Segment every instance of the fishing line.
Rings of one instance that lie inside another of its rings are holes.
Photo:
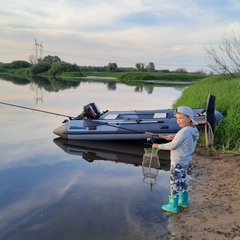
[[[53,112],[42,110],[37,109],[23,106],[14,104],[7,103],[5,102],[1,102],[0,100],[0,104],[1,104],[13,107],[21,108],[23,109],[35,111],[49,114],[60,116],[67,117],[71,119],[72,119],[76,118],[71,116],[66,115]],[[95,123],[99,125],[108,125],[112,127],[119,128],[125,130],[132,131],[138,133],[144,133],[146,132],[136,130],[123,127],[119,126],[116,126],[108,123],[104,123],[99,121],[92,121]]]
[[[29,110],[36,111],[49,114],[60,116],[67,117],[71,119],[71,118],[75,118],[67,115],[65,115],[61,114],[47,111],[37,109],[23,106],[13,104],[2,102],[0,102],[0,104],[6,105],[9,106],[21,108]]]
[[[42,110],[37,109],[23,106],[14,104],[7,103],[5,102],[1,102],[0,100],[0,104],[6,105],[8,106],[20,108],[28,110],[40,112],[48,114],[52,114],[53,115],[66,117],[70,119],[74,119],[75,117],[70,116],[58,113]],[[153,133],[140,131],[128,128],[122,127],[123,126],[118,126],[107,123],[106,123],[99,121],[91,121],[99,125],[106,125],[117,128],[130,131],[137,133],[145,134],[153,136],[156,136],[160,138],[162,137],[157,134],[155,134]],[[140,122],[136,122],[136,124],[140,124]],[[159,123],[162,121],[158,121]]]

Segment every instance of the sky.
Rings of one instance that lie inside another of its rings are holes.
[[[36,44],[37,46],[37,55],[41,56],[40,50],[42,49],[42,57],[49,55],[53,56],[57,55],[64,61],[82,66],[105,66],[109,63],[117,63],[117,67],[135,67],[135,63],[143,63],[147,65],[151,62],[155,64],[155,69],[160,70],[164,69],[175,70],[179,68],[185,68],[188,72],[197,70],[212,71],[207,67],[206,48],[220,41],[223,34],[233,31],[237,32],[240,28],[240,3],[236,0],[120,0],[43,0],[39,1],[33,0],[0,0],[0,62],[9,63],[15,60],[21,60],[30,61],[30,56],[36,56]]]

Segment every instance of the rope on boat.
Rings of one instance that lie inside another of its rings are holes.
[[[196,121],[200,124],[204,124],[205,132],[205,142],[207,147],[215,145],[214,144],[214,133],[210,123],[206,120],[198,120]]]
[[[205,125],[205,137],[206,145],[207,147],[215,145],[214,144],[214,134],[210,123],[208,121]]]

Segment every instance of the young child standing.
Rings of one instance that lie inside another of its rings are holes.
[[[185,207],[189,207],[188,196],[188,186],[187,173],[190,163],[192,160],[192,155],[195,149],[197,141],[199,137],[199,130],[194,126],[198,124],[193,118],[193,112],[191,108],[186,106],[180,106],[175,111],[177,123],[182,128],[174,135],[170,135],[166,136],[166,140],[172,140],[171,142],[163,144],[153,144],[152,147],[156,149],[165,150],[170,150],[171,165],[170,172],[170,189],[169,202],[167,205],[163,205],[162,209],[169,212],[178,213],[178,206]]]

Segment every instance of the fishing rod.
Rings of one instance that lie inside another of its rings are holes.
[[[70,116],[53,112],[42,110],[37,109],[23,106],[14,104],[7,103],[5,102],[1,102],[0,100],[0,104],[6,105],[8,106],[20,108],[24,109],[29,110],[40,112],[48,114],[51,114],[57,116],[61,116],[69,118],[71,120],[75,118],[75,117]],[[108,125],[112,127],[114,127],[125,130],[131,131],[137,133],[144,133],[144,134],[161,138],[165,138],[165,136],[164,135],[160,135],[149,132],[145,132],[132,129],[114,125],[108,123],[104,123],[100,121],[95,121],[93,122],[99,125]]]
[[[121,126],[117,126],[112,124],[106,123],[99,121],[94,121],[95,124],[102,125],[108,125],[108,126],[117,128],[130,131],[137,133],[145,133],[145,132],[132,129],[123,127]]]
[[[130,131],[137,133],[145,134],[150,136],[152,137],[156,137],[166,139],[166,136],[157,134],[150,132],[145,132],[132,129],[123,127],[122,126],[118,126],[107,123],[106,123],[99,121],[95,121],[93,122],[99,125],[106,125],[117,128]]]
[[[72,119],[75,118],[67,115],[65,115],[61,114],[47,111],[37,109],[23,106],[13,104],[2,102],[0,102],[0,104],[1,104],[14,107],[25,109],[39,112],[50,114],[58,116],[69,117],[67,118]]]
[[[154,137],[164,138],[162,139],[168,140],[167,137],[168,136],[156,134],[151,132],[145,132],[146,135],[149,135],[153,137],[156,136]]]

